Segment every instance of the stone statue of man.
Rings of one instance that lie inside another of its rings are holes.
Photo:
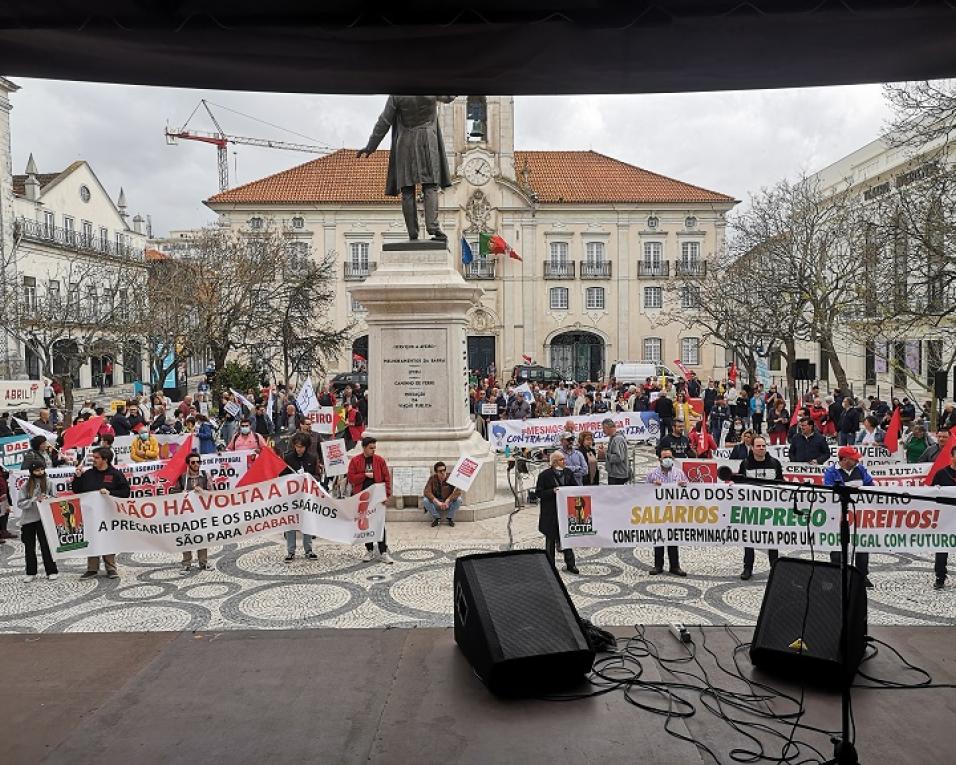
[[[451,187],[451,180],[437,114],[437,102],[451,103],[455,96],[400,96],[390,95],[365,147],[357,152],[356,157],[368,156],[376,150],[388,131],[392,131],[391,147],[385,193],[389,196],[401,195],[403,213],[410,241],[419,238],[419,228],[415,197],[415,186],[421,185],[424,198],[425,227],[432,240],[444,241],[448,238],[438,225],[438,187]]]

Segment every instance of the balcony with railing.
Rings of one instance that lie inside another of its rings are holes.
[[[480,280],[493,280],[496,276],[496,261],[489,259],[479,259],[463,266],[463,274],[465,279]]]
[[[377,266],[375,262],[360,263],[344,262],[344,281],[364,281],[376,270]]]
[[[581,261],[580,266],[580,279],[610,279],[612,272],[611,261],[599,261],[597,262]]]
[[[638,278],[664,278],[670,276],[670,265],[669,261],[647,261],[639,260],[637,263],[637,274]]]
[[[27,241],[51,246],[80,253],[130,260],[143,258],[144,250],[124,244],[119,244],[93,236],[86,236],[75,230],[57,227],[23,217],[19,217],[16,222],[19,234]]]
[[[546,260],[544,263],[544,279],[575,279],[575,261],[556,261]]]
[[[681,261],[679,260],[675,262],[675,275],[678,277],[694,277],[701,278],[706,276],[707,270],[705,261]]]

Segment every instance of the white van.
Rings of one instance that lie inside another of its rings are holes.
[[[648,377],[658,381],[661,376],[666,376],[672,383],[676,378],[675,374],[665,365],[654,362],[620,362],[612,365],[610,371],[610,377],[614,378],[618,383],[631,384],[643,384]]]

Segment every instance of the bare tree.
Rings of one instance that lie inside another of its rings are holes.
[[[883,90],[884,96],[891,106],[893,113],[889,123],[888,138],[893,145],[906,145],[922,150],[936,143],[945,143],[956,135],[956,78],[932,81],[920,81],[885,84]]]

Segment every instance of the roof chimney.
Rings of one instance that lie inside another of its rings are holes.
[[[141,215],[138,214],[133,217],[133,229],[135,233],[140,234],[144,234],[143,226],[144,220]]]
[[[124,189],[121,187],[117,201],[117,207],[120,215],[125,221],[128,217],[127,208],[127,203],[125,195]]]
[[[40,184],[37,177],[38,171],[32,153],[29,156],[26,172],[27,176],[25,183],[25,195],[28,200],[35,201],[39,199],[40,193]]]

